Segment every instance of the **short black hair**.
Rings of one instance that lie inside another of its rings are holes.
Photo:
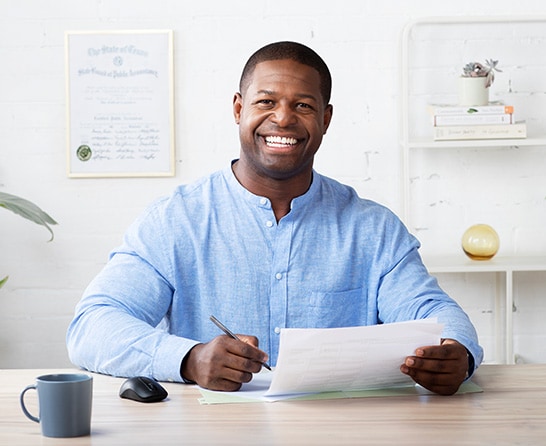
[[[268,61],[289,59],[313,68],[319,73],[320,81],[320,90],[325,106],[330,102],[332,81],[330,72],[324,60],[312,49],[300,43],[288,41],[282,41],[269,44],[256,51],[248,60],[243,69],[239,85],[240,93],[246,90],[248,81],[258,63]]]

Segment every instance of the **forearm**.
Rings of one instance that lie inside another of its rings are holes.
[[[87,289],[76,309],[76,314],[67,332],[67,345],[70,359],[77,365],[93,371],[120,376],[146,375],[161,380],[181,380],[179,370],[182,359],[196,342],[192,340],[171,335],[158,326],[169,310],[172,294],[169,284],[146,263],[133,256],[116,256],[94,280]]]
[[[152,327],[148,324],[122,312],[118,309],[110,307],[93,307],[87,309],[72,322],[68,330],[67,339],[67,345],[70,358],[73,363],[86,369],[97,372],[118,376],[134,376],[141,375],[153,377],[158,380],[178,381],[182,380],[179,373],[181,360],[196,343],[195,341],[171,335],[160,329]]]
[[[455,340],[464,346],[471,355],[475,365],[470,372],[472,372],[479,366],[483,359],[483,350],[479,344],[476,331],[470,319],[460,306],[439,287],[436,279],[429,275],[416,251],[412,251],[384,278],[380,292],[380,317],[383,322],[429,318],[437,318],[439,323],[445,324],[442,338]]]

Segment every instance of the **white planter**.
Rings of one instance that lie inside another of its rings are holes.
[[[459,105],[468,106],[476,106],[487,105],[489,102],[489,88],[485,87],[487,79],[484,77],[461,77],[458,79],[459,83],[458,87],[459,99]]]

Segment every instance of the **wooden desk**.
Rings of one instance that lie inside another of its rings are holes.
[[[435,395],[313,401],[211,405],[199,405],[200,392],[193,387],[181,384],[164,383],[170,397],[163,402],[149,405],[121,399],[117,393],[123,379],[94,375],[94,399],[91,436],[68,439],[52,439],[41,436],[39,425],[27,419],[19,407],[19,393],[27,385],[33,383],[36,376],[61,370],[0,370],[0,445],[147,445],[311,445],[386,444],[409,445],[471,444],[478,445],[526,444],[533,445],[546,443],[546,365],[483,365],[473,379],[485,392],[444,397]],[[32,411],[34,398],[29,393],[27,400]]]

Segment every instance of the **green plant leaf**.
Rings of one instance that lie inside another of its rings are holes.
[[[6,282],[8,280],[9,276],[6,276],[0,280],[0,288],[2,288],[2,287]]]
[[[25,199],[11,194],[0,192],[0,207],[3,207],[23,217],[24,218],[44,227],[50,232],[51,236],[50,241],[52,241],[54,237],[53,231],[49,225],[56,225],[57,223],[52,217],[33,203]],[[6,279],[2,279],[3,284]]]

